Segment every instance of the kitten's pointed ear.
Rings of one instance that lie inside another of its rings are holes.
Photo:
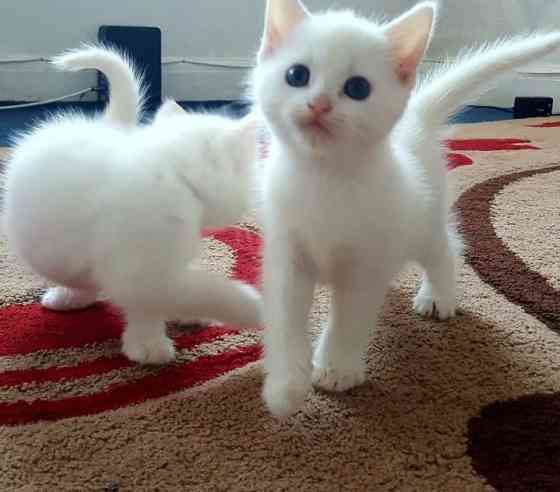
[[[310,14],[300,0],[267,0],[265,19],[265,29],[258,56],[259,60],[264,59],[269,56],[279,47],[290,32]]]
[[[429,45],[431,38],[437,10],[437,6],[436,2],[421,2],[401,16],[389,23],[385,28],[385,33],[392,46],[393,51],[397,64],[396,68],[397,74],[402,83],[407,85],[414,81],[418,64],[420,63]]]

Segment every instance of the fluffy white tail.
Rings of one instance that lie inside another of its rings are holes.
[[[142,109],[144,94],[142,83],[142,78],[136,71],[131,61],[124,55],[113,49],[97,46],[87,46],[83,48],[67,52],[53,59],[52,63],[61,70],[76,71],[86,69],[95,69],[101,71],[106,77],[110,86],[110,100],[106,112],[106,117],[113,122],[126,126],[133,126],[138,123]]]
[[[535,35],[503,40],[491,45],[484,46],[477,50],[471,51],[461,56],[459,60],[436,71],[419,84],[412,96],[408,108],[414,116],[422,122],[424,127],[431,128],[438,127],[460,108],[488,90],[495,84],[498,77],[515,68],[523,66],[550,53],[560,47],[560,33],[554,33]]]

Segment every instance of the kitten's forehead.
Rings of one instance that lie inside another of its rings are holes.
[[[383,60],[386,56],[387,50],[387,41],[381,27],[373,22],[356,16],[351,12],[342,12],[338,11],[314,15],[302,23],[295,31],[292,38],[287,44],[285,54],[289,56],[303,56],[308,59],[300,61],[317,62],[331,66],[353,64],[366,61],[373,63]]]

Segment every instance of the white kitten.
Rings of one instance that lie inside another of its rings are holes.
[[[449,195],[446,180],[446,166],[441,138],[444,120],[461,105],[485,89],[489,80],[517,65],[524,64],[555,49],[560,43],[560,34],[523,38],[476,52],[414,92],[417,67],[430,41],[436,6],[433,2],[423,2],[389,24],[377,24],[347,11],[310,15],[298,0],[268,0],[265,32],[252,85],[253,96],[267,124],[272,140],[264,184],[264,293],[266,333],[266,379],[263,395],[272,414],[285,417],[299,409],[313,384],[327,390],[344,391],[364,382],[366,375],[365,352],[389,283],[408,260],[418,262],[426,273],[414,303],[417,313],[445,319],[455,314],[455,259],[460,245],[449,223]],[[313,355],[305,327],[315,284],[319,281],[331,284],[333,291],[332,314]]]
[[[142,90],[130,64],[115,52],[94,47],[64,55],[54,62],[59,68],[69,69],[100,68],[108,77],[113,92],[106,114],[91,118],[76,114],[61,114],[19,139],[8,164],[5,203],[4,225],[11,247],[38,274],[59,285],[47,291],[42,300],[44,307],[57,310],[79,309],[94,303],[102,291],[125,312],[128,322],[123,338],[123,351],[132,360],[144,363],[166,363],[175,357],[173,344],[165,332],[165,319],[214,319],[238,325],[255,326],[259,324],[260,304],[258,293],[249,286],[195,269],[189,263],[199,254],[202,227],[221,227],[236,221],[248,209],[255,151],[255,125],[252,117],[237,121],[217,116],[185,113],[175,102],[165,102],[152,125],[139,126]]]

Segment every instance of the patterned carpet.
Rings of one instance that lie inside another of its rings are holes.
[[[181,354],[176,364],[152,370],[128,363],[119,353],[118,338],[123,326],[119,314],[106,303],[82,312],[61,314],[44,311],[35,303],[44,283],[19,266],[0,242],[0,490],[11,491],[180,491],[372,490],[379,491],[560,491],[560,120],[550,118],[457,126],[450,148],[450,167],[457,190],[457,205],[468,250],[459,268],[460,314],[455,320],[440,323],[418,318],[410,307],[419,276],[413,268],[402,273],[388,296],[379,329],[371,335],[368,383],[344,395],[312,394],[305,409],[287,423],[272,420],[261,404],[261,352],[258,333],[241,333],[229,327],[172,327]],[[231,229],[208,234],[202,263],[211,269],[254,283],[258,282],[260,237],[249,221]],[[328,293],[318,290],[312,317],[314,334],[328,311]]]

